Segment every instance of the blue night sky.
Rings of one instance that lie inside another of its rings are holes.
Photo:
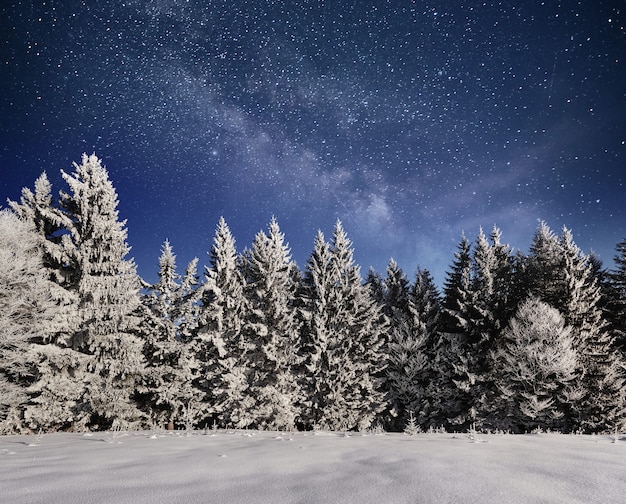
[[[418,265],[430,269],[440,285],[463,231],[473,241],[481,224],[488,232],[495,223],[503,230],[503,241],[525,252],[540,219],[556,231],[567,225],[583,251],[595,250],[607,266],[613,266],[614,245],[626,236],[626,1],[504,1],[496,2],[352,1],[67,1],[3,2],[0,11],[0,198],[16,199],[45,169],[56,192],[65,187],[58,172],[71,170],[84,152],[101,156],[120,197],[120,216],[128,220],[129,242],[141,276],[155,281],[161,243],[168,237],[177,255],[180,271],[196,255],[204,266],[219,216],[224,215],[242,251],[275,215],[300,267],[304,267],[318,227],[329,237],[336,219],[340,218],[355,247],[355,257],[365,275],[370,265],[382,273],[393,256],[411,279]]]

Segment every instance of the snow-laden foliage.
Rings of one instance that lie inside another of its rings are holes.
[[[315,241],[315,249],[308,262],[305,277],[304,299],[307,316],[306,336],[308,408],[304,415],[305,424],[335,430],[364,429],[372,425],[385,405],[380,374],[385,365],[382,353],[384,326],[381,322],[380,309],[372,297],[370,289],[362,284],[359,267],[354,264],[352,247],[339,220],[335,225],[332,244],[327,243],[319,231]]]
[[[433,349],[438,336],[438,326],[440,310],[438,293],[427,270],[418,269],[414,285],[412,289],[406,277],[395,261],[391,260],[387,268],[384,296],[384,308],[389,318],[389,339],[387,346],[388,365],[386,371],[386,381],[393,418],[389,420],[392,430],[401,430],[412,417],[423,429],[429,427],[433,413],[432,382],[438,371],[433,365]]]
[[[31,393],[28,388],[37,377],[38,351],[48,334],[48,326],[54,315],[54,306],[51,299],[49,282],[42,266],[43,262],[41,244],[34,226],[7,209],[0,211],[0,433],[25,430],[22,412],[31,397]]]
[[[172,430],[176,424],[182,425],[189,419],[189,415],[199,413],[199,408],[196,402],[197,392],[193,386],[193,381],[196,376],[197,364],[194,359],[191,342],[196,327],[198,306],[197,277],[197,259],[192,260],[188,265],[183,278],[177,273],[176,259],[169,241],[165,240],[159,260],[159,279],[157,283],[148,287],[142,298],[143,310],[141,314],[141,334],[144,341],[144,353],[147,365],[144,397],[148,403],[145,407],[155,425],[167,426]]]
[[[575,244],[570,230],[565,227],[559,238],[542,222],[534,238],[528,260],[531,292],[560,311],[567,325],[571,327],[578,359],[578,372],[581,377],[583,388],[582,396],[575,406],[577,413],[576,428],[589,432],[611,429],[624,423],[626,402],[623,359],[614,343],[614,336],[609,330],[601,309],[601,292],[590,260]]]
[[[418,428],[496,428],[520,432],[535,429],[596,432],[619,430],[625,422],[625,362],[626,246],[618,244],[615,270],[605,271],[598,259],[580,252],[567,228],[557,237],[545,223],[540,223],[527,256],[503,244],[497,227],[487,236],[481,229],[473,244],[463,236],[445,281],[442,298],[427,270],[418,269],[412,284],[396,262],[390,260],[385,279],[371,269],[364,283],[350,242],[339,220],[328,244],[320,231],[303,273],[297,268],[275,218],[255,238],[250,249],[239,255],[232,235],[223,217],[218,222],[202,284],[198,286],[197,261],[193,259],[182,276],[177,273],[175,255],[168,241],[162,246],[157,284],[141,283],[130,258],[125,221],[119,220],[117,194],[99,158],[85,155],[71,174],[61,172],[69,188],[55,199],[45,172],[0,218],[0,428],[3,432],[106,429],[115,427],[206,426],[271,429],[319,428],[339,430],[367,429],[375,425],[401,431],[412,420]]]
[[[248,371],[246,355],[253,347],[245,338],[244,327],[247,311],[244,289],[245,282],[233,236],[223,216],[217,226],[211,250],[209,254],[210,265],[205,272],[205,279],[202,288],[202,301],[199,314],[199,332],[194,344],[196,357],[199,362],[199,374],[197,382],[201,393],[202,409],[207,419],[210,415],[223,426],[244,428],[252,424],[254,420],[252,413],[253,399],[248,392]]]
[[[581,393],[579,382],[577,355],[571,327],[567,326],[559,311],[536,298],[530,298],[521,305],[505,330],[491,354],[493,381],[499,393],[494,396],[494,403],[491,413],[493,427],[507,431],[528,432],[538,429],[571,431],[573,423],[572,405],[579,400]]]
[[[249,372],[248,377],[249,393],[255,402],[253,407],[254,423],[257,428],[283,430],[295,430],[301,399],[299,368],[302,360],[300,356],[301,339],[300,322],[295,309],[297,285],[294,284],[292,271],[297,267],[291,260],[290,252],[276,220],[272,217],[267,234],[261,230],[256,236],[251,248],[243,256],[243,269],[246,281],[245,294],[248,310],[244,331],[252,347],[246,356]]]

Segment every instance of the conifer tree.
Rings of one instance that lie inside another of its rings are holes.
[[[24,417],[24,412],[33,392],[30,387],[37,380],[39,356],[47,347],[45,341],[48,336],[49,324],[53,317],[55,306],[50,297],[50,283],[43,265],[42,249],[36,231],[31,222],[21,219],[10,210],[0,210],[0,434],[24,432],[29,426]]]
[[[473,405],[472,387],[476,384],[475,367],[472,360],[476,358],[469,334],[474,304],[474,292],[472,288],[472,262],[471,245],[467,238],[463,235],[454,255],[454,260],[444,282],[444,293],[441,325],[442,331],[435,347],[435,360],[440,373],[439,394],[433,394],[433,409],[440,412],[436,422],[450,429],[461,428],[476,420],[472,411]]]
[[[382,383],[378,377],[384,366],[382,352],[384,327],[381,323],[379,307],[372,298],[369,289],[362,284],[359,268],[354,264],[352,247],[339,220],[334,229],[332,246],[326,243],[320,231],[316,237],[315,248],[308,262],[305,276],[308,319],[307,335],[310,359],[307,365],[309,382],[310,406],[308,416],[310,423],[326,429],[364,429],[370,426],[384,407],[385,397],[381,390]]]
[[[189,420],[189,415],[197,414],[199,410],[195,400],[196,392],[192,384],[195,377],[196,366],[191,350],[191,339],[197,319],[197,292],[194,288],[197,284],[197,258],[190,262],[182,279],[177,272],[176,259],[169,241],[165,240],[159,260],[159,279],[157,283],[148,287],[142,298],[143,312],[141,331],[144,342],[144,352],[147,364],[146,377],[147,408],[153,423],[173,429],[176,423],[181,424]]]
[[[493,427],[514,432],[527,432],[535,429],[571,431],[573,426],[571,406],[580,399],[581,391],[577,378],[577,357],[571,328],[567,327],[561,314],[549,305],[535,298],[529,298],[520,307],[490,354],[494,369],[495,384],[501,394],[495,396],[490,422]]]
[[[301,399],[299,369],[301,361],[300,352],[300,324],[295,308],[296,286],[293,282],[292,270],[297,268],[291,259],[290,252],[276,220],[272,217],[267,234],[261,231],[257,234],[250,250],[244,255],[243,264],[246,280],[246,295],[248,310],[245,326],[245,335],[251,346],[246,358],[249,363],[249,394],[254,400],[253,412],[254,424],[257,428],[276,430],[295,430]]]
[[[30,223],[38,238],[38,242],[42,253],[42,261],[46,274],[52,283],[49,284],[52,300],[57,306],[53,319],[49,321],[49,342],[56,343],[68,339],[75,328],[70,325],[72,307],[77,301],[76,293],[71,290],[68,279],[71,273],[70,266],[70,259],[62,243],[63,237],[71,223],[70,217],[59,209],[58,202],[52,197],[52,187],[44,171],[36,180],[34,186],[34,192],[27,188],[23,188],[20,202],[9,201],[9,205],[18,216],[23,220]]]
[[[20,203],[9,201],[10,206],[22,220],[29,223],[37,238],[37,245],[41,252],[42,268],[46,278],[50,297],[54,307],[51,318],[46,322],[46,333],[41,345],[37,346],[37,370],[30,388],[30,399],[24,413],[24,421],[31,429],[49,431],[70,428],[84,429],[89,417],[89,407],[85,404],[84,389],[76,383],[75,376],[81,376],[87,357],[67,344],[77,329],[74,313],[78,300],[78,294],[69,281],[71,274],[71,261],[62,239],[71,223],[70,217],[63,212],[51,193],[52,187],[45,172],[35,182],[34,192],[27,188],[23,188]]]
[[[583,385],[583,396],[576,406],[578,428],[589,433],[610,430],[624,422],[624,374],[620,356],[616,348],[613,335],[608,329],[602,315],[600,305],[601,299],[600,288],[593,272],[593,265],[575,244],[570,229],[564,228],[560,237],[555,236],[543,222],[534,237],[528,262],[529,283],[534,294],[561,312],[567,325],[571,327],[574,337],[574,344],[578,357],[578,375]]]
[[[387,269],[385,308],[390,318],[390,340],[388,344],[388,364],[386,376],[392,410],[396,417],[391,426],[392,430],[402,430],[411,416],[424,428],[429,422],[432,411],[431,398],[427,395],[433,378],[431,369],[432,351],[437,334],[439,303],[437,290],[427,270],[418,269],[414,286],[411,289],[404,273],[392,259]]]
[[[118,220],[117,195],[106,170],[95,155],[83,155],[81,164],[74,163],[74,173],[61,172],[70,189],[69,193],[61,192],[60,201],[61,208],[70,221],[61,241],[70,264],[69,289],[76,293],[78,300],[73,318],[76,329],[67,342],[68,346],[90,357],[82,378],[86,386],[84,402],[90,414],[89,422],[92,428],[127,427],[138,424],[142,416],[134,401],[143,371],[142,343],[136,334],[138,322],[135,313],[139,303],[139,281],[133,260],[126,259],[130,249],[126,242],[127,235],[126,222]]]
[[[223,426],[242,428],[252,425],[254,419],[251,413],[255,400],[249,393],[248,385],[249,371],[247,364],[247,354],[254,347],[245,339],[244,328],[247,310],[244,294],[245,281],[240,266],[240,259],[235,246],[235,240],[224,218],[221,217],[217,226],[212,247],[209,253],[210,265],[205,271],[205,279],[202,288],[202,299],[199,315],[199,331],[194,343],[196,358],[200,364],[197,386],[202,394],[202,413],[207,417],[211,417]]]
[[[626,356],[626,238],[617,244],[615,249],[617,254],[614,257],[614,268],[609,272],[606,284],[609,291],[607,303],[608,305],[609,320],[610,328],[615,336],[617,345],[620,349],[623,356]]]
[[[439,396],[444,388],[441,383],[445,375],[439,360],[438,349],[441,339],[441,326],[443,309],[440,294],[434,280],[429,271],[418,267],[411,293],[411,299],[416,311],[418,320],[424,325],[427,343],[425,351],[428,361],[425,378],[423,381],[424,395],[421,412],[421,424],[424,429],[436,426],[441,414],[439,408],[442,402]]]

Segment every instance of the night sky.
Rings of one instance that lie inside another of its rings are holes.
[[[54,184],[53,193],[66,188],[60,176],[85,152],[102,158],[120,198],[120,216],[128,220],[129,242],[141,276],[156,281],[157,261],[163,240],[170,239],[181,270],[196,255],[205,266],[218,218],[223,214],[242,251],[275,215],[300,267],[304,266],[319,227],[329,240],[338,217],[355,245],[355,258],[365,274],[370,266],[382,273],[393,256],[411,279],[418,265],[430,269],[440,285],[463,231],[473,241],[481,225],[488,233],[495,223],[503,230],[503,241],[526,252],[540,219],[557,232],[565,225],[573,230],[576,243],[585,251],[595,250],[607,266],[613,266],[614,247],[626,234],[626,2],[622,1],[313,1],[91,1],[2,2],[0,9],[0,200],[14,199],[45,170]]]

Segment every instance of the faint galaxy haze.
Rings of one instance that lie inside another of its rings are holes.
[[[3,196],[13,199],[45,169],[53,182],[55,193],[64,188],[59,175],[85,152],[100,155],[119,194],[121,217],[128,219],[129,241],[141,275],[155,280],[160,245],[168,237],[178,256],[180,270],[195,255],[204,265],[219,216],[224,215],[242,251],[275,214],[301,268],[312,249],[316,229],[321,228],[329,238],[335,219],[341,219],[355,247],[355,257],[365,273],[370,265],[381,273],[392,256],[411,278],[418,264],[431,270],[440,284],[463,231],[473,241],[481,224],[488,232],[495,223],[503,230],[503,241],[526,251],[539,220],[545,220],[557,232],[564,224],[573,230],[576,242],[585,252],[593,248],[610,267],[615,244],[625,237],[626,109],[626,34],[623,2],[459,2],[364,1],[346,2],[194,1],[58,2],[3,3],[1,12],[0,185]]]

